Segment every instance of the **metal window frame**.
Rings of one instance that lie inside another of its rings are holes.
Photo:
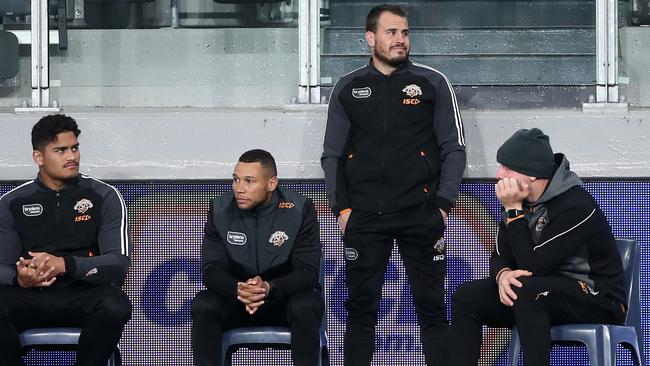
[[[627,109],[627,103],[621,103],[620,100],[618,78],[618,59],[619,53],[618,40],[619,36],[618,19],[618,7],[617,0],[596,0],[596,94],[595,103],[584,103],[583,109],[594,109],[606,108]]]
[[[619,104],[618,65],[618,11],[617,0],[596,0],[596,96],[595,100],[597,104]],[[298,102],[304,104],[321,104],[320,83],[320,11],[319,0],[299,0],[298,28],[299,36],[299,81]],[[49,84],[50,80],[49,65],[48,0],[31,0],[32,21],[31,26],[31,56],[32,106],[27,108],[16,108],[16,111],[59,111],[58,105],[51,106]]]
[[[48,0],[31,0],[31,86],[32,90],[31,95],[31,106],[27,107],[19,107],[15,108],[15,112],[57,112],[61,110],[56,106],[51,106],[50,98],[49,49],[50,42],[49,35],[49,25]]]
[[[299,21],[298,27],[299,39],[299,80],[298,103],[305,104],[321,104],[320,85],[320,11],[319,0],[300,0],[298,17]]]

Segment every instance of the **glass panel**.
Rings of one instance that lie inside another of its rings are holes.
[[[650,5],[649,1],[631,0],[629,1],[619,1],[619,37],[620,41],[619,70],[619,91],[621,102],[628,102],[631,106],[644,107],[650,107]]]
[[[27,101],[31,96],[31,77],[30,73],[31,61],[29,57],[30,49],[29,45],[20,44],[16,50],[14,41],[10,40],[12,36],[3,32],[0,44],[0,55],[3,59],[1,63],[2,67],[0,81],[0,107],[15,107],[20,105],[21,101]],[[13,33],[21,44],[30,38],[30,23],[28,15],[31,10],[29,1],[13,0],[4,0],[0,2],[0,29]],[[15,59],[9,60],[7,56],[9,54],[15,55],[18,51],[18,73],[12,77],[9,76],[15,68]]]
[[[464,108],[579,107],[595,93],[595,1],[575,0],[546,1],[542,0],[478,0],[456,1],[400,1],[399,4],[408,12],[411,32],[411,59],[440,70],[448,77],[456,89],[459,101]],[[340,76],[367,63],[370,55],[364,36],[366,16],[371,7],[380,3],[345,0],[330,0],[329,5],[329,21],[322,24],[321,82],[325,86],[332,86]]]
[[[264,2],[226,0],[222,1],[204,0],[184,1],[174,0],[67,0],[68,50],[61,50],[55,45],[50,46],[51,99],[64,107],[77,106],[126,107],[182,107],[254,106],[286,104],[297,94],[298,76],[297,2],[291,0]],[[14,89],[14,94],[29,96],[29,76],[30,48],[26,46],[21,58],[21,82]],[[15,105],[20,103],[20,97],[6,97],[0,103]],[[55,28],[56,23],[52,14],[50,25]]]

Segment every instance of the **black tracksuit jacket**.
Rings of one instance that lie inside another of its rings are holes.
[[[227,299],[236,299],[237,283],[258,275],[271,285],[270,300],[280,299],[299,291],[320,290],[319,280],[321,253],[321,248],[317,216],[312,201],[303,196],[278,186],[270,202],[251,210],[240,210],[237,206],[232,192],[216,198],[211,203],[205,228],[202,249],[202,268],[203,282],[206,287]]]
[[[333,212],[337,215],[346,208],[359,209],[376,213],[398,212],[430,200],[438,207],[448,212],[456,200],[466,162],[464,134],[462,122],[456,99],[451,85],[444,75],[433,69],[407,60],[390,75],[383,75],[371,63],[342,77],[335,85],[329,103],[327,124],[321,161],[324,172],[328,196]]]
[[[29,258],[28,252],[46,252],[64,258],[67,272],[54,282],[53,287],[67,286],[74,281],[81,281],[95,284],[122,284],[126,276],[129,265],[128,251],[129,247],[126,206],[119,192],[114,187],[88,176],[80,175],[57,192],[45,186],[38,177],[8,192],[0,198],[0,285],[17,285],[16,263],[20,256]]]

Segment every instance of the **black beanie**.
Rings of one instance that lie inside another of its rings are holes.
[[[502,165],[522,174],[540,178],[550,178],[555,170],[554,154],[549,141],[549,137],[536,127],[531,129],[522,129],[513,134],[497,151],[497,161]]]

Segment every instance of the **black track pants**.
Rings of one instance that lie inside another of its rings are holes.
[[[440,211],[427,202],[412,209],[393,214],[383,214],[371,213],[353,209],[348,221],[344,238],[346,262],[346,285],[348,289],[348,297],[345,304],[347,311],[346,331],[344,337],[344,361],[346,366],[359,366],[370,365],[375,348],[375,330],[384,277],[395,239],[406,270],[420,328],[423,351],[428,365],[439,365],[444,362],[446,347],[446,334],[448,326],[444,301],[444,279],[446,268],[444,241],[440,241],[444,231],[444,225]]]
[[[624,320],[624,314],[619,302],[609,297],[589,294],[583,290],[578,281],[564,276],[547,277],[522,277],[518,279],[524,284],[521,288],[513,287],[518,298],[512,307],[505,306],[499,301],[498,286],[493,278],[468,282],[459,286],[453,298],[452,322],[449,365],[460,366],[477,365],[482,341],[482,325],[496,327],[518,327],[526,366],[549,365],[549,354],[551,346],[550,326],[571,323],[596,323],[619,324]]]
[[[307,291],[294,294],[284,301],[276,301],[263,304],[254,315],[246,313],[244,304],[235,299],[227,301],[211,290],[205,290],[198,293],[192,303],[192,322],[191,339],[195,365],[206,366],[221,365],[222,332],[234,328],[246,326],[288,326],[291,330],[291,352],[294,366],[316,366],[320,355],[320,326],[324,311],[324,302],[321,294],[315,291]]]
[[[96,285],[77,283],[64,288],[38,288],[26,289],[14,286],[0,286],[0,346],[0,366],[22,365],[18,333],[31,328],[48,327],[81,327],[81,333],[77,350],[77,366],[91,366],[104,365],[109,357],[114,351],[120,339],[124,326],[131,316],[132,306],[127,296],[119,287],[111,285]]]

